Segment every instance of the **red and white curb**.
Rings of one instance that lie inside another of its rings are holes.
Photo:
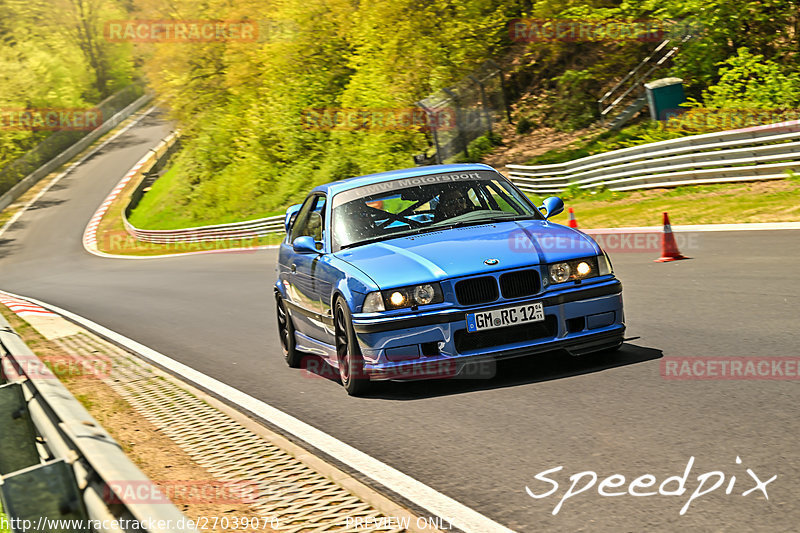
[[[0,292],[0,304],[3,304],[20,317],[35,316],[56,317],[56,314],[40,306],[19,298]]]
[[[100,223],[111,205],[117,198],[130,181],[146,163],[152,154],[148,153],[134,165],[109,194],[93,215],[84,231],[83,240],[84,247],[88,250],[97,250],[97,231]]]
[[[116,201],[123,190],[146,163],[154,156],[154,152],[150,151],[135,164],[116,185],[95,212],[85,228],[82,241],[86,251],[100,257],[122,259],[156,259],[194,255],[202,255],[216,253],[244,253],[264,249],[274,249],[279,247],[275,245],[265,245],[242,248],[203,250],[187,252],[179,252],[168,254],[146,255],[130,255],[114,254],[100,251],[98,247],[98,228],[103,218],[107,213],[111,205]]]

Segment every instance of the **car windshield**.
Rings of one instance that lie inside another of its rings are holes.
[[[488,171],[439,174],[378,183],[341,192],[333,199],[333,245],[335,250],[397,237],[461,226],[525,218],[544,219],[541,213],[501,175]]]

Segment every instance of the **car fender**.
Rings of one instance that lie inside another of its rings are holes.
[[[332,292],[330,305],[332,309],[337,297],[342,297],[347,303],[351,313],[356,312],[366,294],[379,290],[379,286],[371,277],[354,265],[333,255],[330,265],[334,266],[343,274],[337,283]]]

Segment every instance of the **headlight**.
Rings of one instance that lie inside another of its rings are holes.
[[[403,291],[403,292],[399,291],[395,291],[391,293],[389,299],[389,303],[394,307],[404,307],[408,302],[408,298],[407,294]]]
[[[429,283],[413,286],[404,287],[382,291],[378,291],[368,294],[363,305],[363,312],[376,312],[414,307],[417,306],[443,302],[443,294],[439,283]]]
[[[420,305],[426,305],[432,303],[436,295],[434,287],[430,284],[424,284],[426,285],[421,285],[414,288],[413,296],[416,303]]]
[[[606,261],[605,256],[594,256],[588,258],[572,260],[564,262],[554,263],[549,266],[549,278],[552,283],[563,283],[569,281],[577,281],[610,273],[605,271],[604,261]],[[610,270],[610,265],[607,269]]]

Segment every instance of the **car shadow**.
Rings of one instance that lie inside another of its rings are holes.
[[[51,200],[46,200],[40,199],[30,206],[27,210],[31,211],[45,209],[63,204],[66,200],[57,199]]]
[[[476,373],[484,377],[474,378],[456,378],[408,381],[380,382],[367,397],[376,399],[395,400],[414,400],[509,387],[560,379],[609,370],[619,367],[651,361],[663,357],[662,350],[626,343],[617,352],[603,352],[576,357],[569,355],[562,351],[549,352],[541,355],[499,361],[494,365],[484,367]]]

